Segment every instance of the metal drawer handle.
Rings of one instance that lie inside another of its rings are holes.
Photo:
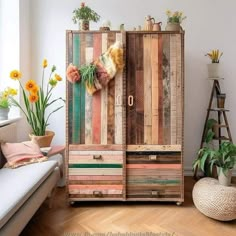
[[[102,192],[100,191],[93,191],[93,195],[97,197],[101,197],[102,196]]]
[[[159,191],[155,190],[151,190],[151,195],[154,196],[158,196],[159,195]]]
[[[157,156],[155,155],[149,155],[149,160],[157,160]]]
[[[117,95],[116,98],[116,105],[119,105],[117,106],[122,105],[121,95]]]
[[[128,104],[129,106],[133,106],[134,99],[132,95],[129,95],[128,98]]]
[[[102,155],[93,155],[93,159],[98,159],[96,160],[101,159],[102,159]]]

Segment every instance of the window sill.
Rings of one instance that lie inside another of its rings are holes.
[[[0,120],[0,127],[3,126],[13,123],[14,123],[20,120],[21,119],[23,118],[21,117],[13,117],[15,118],[10,118],[7,120]]]

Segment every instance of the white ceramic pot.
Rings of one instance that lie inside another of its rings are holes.
[[[212,63],[207,65],[208,67],[208,78],[213,79],[219,79],[220,77],[220,64],[218,63]]]
[[[219,184],[225,186],[230,186],[231,182],[232,174],[232,169],[229,169],[224,173],[222,168],[218,167],[217,166],[217,170],[218,176]]]
[[[10,110],[9,108],[0,108],[0,120],[8,120],[8,114]]]

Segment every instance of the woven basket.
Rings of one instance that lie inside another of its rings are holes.
[[[236,187],[219,185],[218,180],[211,178],[203,178],[197,182],[194,186],[192,194],[194,204],[198,210],[207,216],[214,219],[222,221],[228,221],[236,219]]]

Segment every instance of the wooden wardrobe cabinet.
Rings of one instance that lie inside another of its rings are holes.
[[[122,74],[118,75],[104,88],[91,96],[86,91],[83,83],[72,84],[67,81],[67,124],[66,128],[67,136],[67,188],[69,201],[96,200],[119,200],[136,201],[140,200],[157,201],[174,201],[180,203],[184,201],[183,184],[183,120],[184,80],[184,33],[161,31],[163,32],[136,31],[128,32],[111,31],[107,32],[93,31],[86,32],[76,31],[67,31],[67,67],[71,62],[77,66],[90,62],[108,49],[117,40],[121,41],[124,47],[125,68]]]

